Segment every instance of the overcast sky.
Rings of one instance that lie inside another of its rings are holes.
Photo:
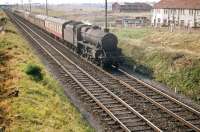
[[[47,1],[51,4],[55,4],[68,3],[104,3],[104,0],[49,0]],[[108,0],[108,2],[149,2],[158,1],[160,0]],[[10,3],[8,4],[13,3],[11,4],[18,3],[22,3],[22,1],[25,3],[27,3],[29,0],[0,0],[0,4],[3,4]],[[33,3],[45,3],[46,0],[31,0]]]

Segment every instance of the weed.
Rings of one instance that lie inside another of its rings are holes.
[[[39,81],[43,80],[43,77],[42,70],[38,65],[32,64],[28,64],[25,71],[27,75],[31,76],[35,81]]]

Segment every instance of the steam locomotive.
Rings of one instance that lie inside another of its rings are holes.
[[[118,67],[120,63],[122,63],[121,55],[121,51],[122,50],[117,47],[118,41],[117,37],[113,34],[108,32],[106,32],[99,27],[100,26],[89,25],[79,21],[67,20],[59,18],[51,17],[43,15],[33,14],[29,12],[27,12],[23,10],[13,10],[14,14],[21,17],[44,30],[54,36],[63,41],[67,44],[69,48],[70,48],[77,53],[77,54],[86,58],[92,62],[100,66],[105,67],[111,66],[113,65],[117,67]]]

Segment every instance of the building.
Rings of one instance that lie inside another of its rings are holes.
[[[130,27],[128,28],[142,27],[147,26],[150,22],[148,18],[146,17],[135,17],[133,18],[124,18],[116,20],[116,22],[115,22],[117,27]]]
[[[184,27],[194,27],[192,28],[200,27],[200,0],[161,0],[161,1],[155,4],[152,11],[152,18],[151,22],[153,26],[157,27],[164,26],[171,26],[169,25]]]
[[[123,4],[115,3],[113,4],[112,5],[112,11],[115,12],[144,12],[151,11],[152,7],[151,5],[144,3],[125,3]]]

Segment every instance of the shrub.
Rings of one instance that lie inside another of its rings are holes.
[[[42,69],[38,66],[34,64],[29,64],[26,69],[25,71],[27,75],[31,76],[35,81],[39,81],[43,80],[43,78]]]

